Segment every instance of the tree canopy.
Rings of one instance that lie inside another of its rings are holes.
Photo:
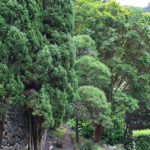
[[[98,60],[104,64],[109,68],[111,76],[110,77],[110,81],[107,88],[103,89],[107,98],[108,102],[111,102],[112,115],[116,115],[123,112],[127,119],[130,113],[131,116],[136,116],[133,120],[134,124],[138,124],[135,119],[141,120],[145,113],[149,116],[147,113],[150,101],[149,97],[149,84],[150,74],[149,69],[150,65],[149,58],[150,55],[149,50],[150,46],[149,41],[150,36],[149,19],[149,15],[142,12],[142,10],[138,9],[133,10],[127,7],[122,6],[114,0],[103,3],[101,1],[89,0],[76,0],[75,3],[76,20],[75,18],[76,34],[78,36],[87,35],[91,37],[95,41],[96,45],[96,49],[98,53]],[[93,63],[90,63],[85,67],[84,67],[86,63],[82,63],[80,66],[79,62],[84,61],[82,57],[77,61],[76,66],[79,63],[79,67],[77,70],[77,74],[79,74],[79,69],[81,65],[79,79],[79,80],[82,85],[82,81],[80,78],[82,78],[85,85],[86,85],[86,76],[91,76],[88,78],[92,79],[94,73],[92,69],[89,66]],[[104,81],[102,85],[104,86],[108,82]],[[140,126],[143,122],[143,127],[146,122],[141,121]],[[86,71],[89,68],[92,72],[90,75],[90,71]],[[95,78],[98,78],[98,74],[96,74]],[[84,69],[85,68],[85,75],[83,75]],[[96,79],[97,83],[101,80]],[[91,85],[92,83],[95,87],[95,84],[90,82]],[[104,67],[102,70],[105,71]],[[97,84],[100,86],[102,84]],[[139,118],[137,117],[138,115],[139,113]]]
[[[150,13],[145,13],[140,9],[136,9],[132,10],[131,8],[122,6],[114,0],[41,0],[1,0],[0,5],[0,100],[0,142],[1,142],[3,118],[9,105],[21,107],[25,107],[32,117],[35,135],[41,134],[41,128],[45,129],[59,126],[64,119],[71,114],[73,104],[83,108],[90,116],[94,131],[94,138],[95,142],[99,142],[101,136],[107,125],[113,126],[113,121],[123,122],[124,138],[131,142],[129,135],[133,129],[148,128],[150,125],[149,119],[150,115],[150,38]],[[124,145],[129,145],[125,141]],[[36,146],[34,150],[39,150]],[[36,125],[37,122],[41,125]]]
[[[0,55],[1,60],[0,63],[0,77],[1,81],[0,86],[2,90],[0,94],[1,99],[0,102],[1,106],[11,104],[21,106],[25,105],[32,110],[34,115],[37,116],[42,117],[44,121],[43,123],[44,127],[51,127],[55,124],[56,126],[60,124],[69,106],[69,104],[74,98],[77,85],[76,77],[74,69],[75,55],[75,47],[72,40],[74,25],[74,13],[73,2],[70,0],[54,2],[55,1],[48,1],[24,0],[8,1],[2,0],[0,4],[0,50],[1,48]]]

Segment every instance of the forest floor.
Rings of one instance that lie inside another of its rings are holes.
[[[64,136],[63,142],[63,146],[62,150],[75,150],[75,148],[73,144],[72,131],[72,130],[68,128],[70,127],[66,124],[65,123],[64,127],[66,130],[66,132]]]
[[[71,130],[67,124],[62,124],[60,128],[58,128],[54,131],[53,131],[52,135],[52,139],[49,140],[52,140],[55,144],[57,141],[57,144],[54,145],[58,145],[58,143],[63,143],[61,144],[62,146],[62,148],[58,148],[57,146],[53,146],[55,147],[51,149],[56,150],[79,150],[75,148],[72,135],[73,131]]]
[[[56,137],[60,140],[62,144],[62,148],[55,148],[52,150],[79,150],[79,144],[76,143],[75,136],[75,131],[71,130],[67,124],[63,124],[61,127],[56,130],[58,132],[55,132],[55,137]],[[102,149],[103,150],[121,150],[123,149],[117,146],[109,146],[104,144],[100,144],[100,146]],[[85,142],[89,140],[81,136],[80,137],[80,142],[81,140],[83,144],[84,142],[87,143]]]

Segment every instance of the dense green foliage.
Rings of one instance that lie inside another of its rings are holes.
[[[74,36],[73,39],[76,46],[76,52],[77,58],[79,58],[85,55],[91,56],[95,58],[98,56],[98,51],[97,53],[96,48],[95,41],[91,39],[91,37],[87,35],[83,35],[79,36]]]
[[[80,105],[80,103],[87,108],[90,113],[91,117],[91,122],[94,124],[99,124],[100,121],[103,125],[106,125],[108,123],[109,119],[109,114],[111,113],[110,104],[108,103],[106,98],[104,92],[95,87],[91,86],[82,86],[80,87],[79,87],[78,91],[79,97],[80,98],[75,101]]]
[[[149,150],[150,148],[150,130],[148,129],[146,130],[137,130],[133,131],[133,136],[135,144],[136,150]]]
[[[107,98],[107,101],[111,103],[111,117],[114,121],[113,117],[118,123],[121,119],[121,125],[119,128],[124,130],[121,132],[125,145],[127,140],[132,141],[129,137],[129,140],[128,138],[133,128],[144,128],[149,126],[149,120],[148,122],[149,115],[150,97],[149,93],[150,89],[149,83],[150,79],[150,55],[149,50],[150,46],[149,41],[150,37],[149,18],[149,14],[142,13],[142,10],[138,9],[133,10],[127,7],[122,6],[114,0],[103,3],[101,1],[91,0],[75,0],[75,6],[76,18],[75,22],[76,30],[76,34],[79,38],[83,35],[90,36],[95,42],[98,55],[98,60],[96,57],[96,61],[100,61],[108,67],[110,71],[110,81],[108,84],[104,79],[102,84],[95,85],[95,83],[90,81],[90,85],[95,86],[103,90]],[[85,67],[84,67],[86,63],[79,64],[79,68],[77,63],[83,60],[82,56],[76,63],[77,67],[76,68],[79,81],[83,86],[82,79],[85,85],[89,85],[88,82],[86,83],[86,78],[88,77],[91,79],[99,76],[97,73],[94,77],[95,69],[91,69],[89,64]],[[88,52],[84,52],[84,54],[88,55]],[[87,51],[87,48],[82,50]],[[96,79],[97,83],[101,80],[97,80]],[[124,128],[121,127],[123,124]],[[100,74],[101,78],[103,76]],[[88,67],[90,68],[88,71]],[[102,69],[103,71],[106,69]],[[105,87],[103,86],[108,85]]]
[[[92,124],[93,128],[99,124],[104,125],[111,123],[110,118],[111,107],[109,103],[108,103],[105,95],[103,91],[107,89],[110,83],[110,78],[111,74],[109,68],[105,65],[102,63],[98,61],[98,53],[96,52],[96,48],[95,43],[88,35],[85,35],[81,36],[75,36],[74,38],[75,44],[77,48],[77,58],[78,58],[75,64],[75,68],[79,84],[78,92],[78,96],[74,102],[77,108],[85,112],[87,116],[89,116],[91,124]],[[84,131],[84,126],[81,126],[84,134],[87,131]],[[87,119],[88,117],[82,117],[82,119]],[[88,135],[88,133],[85,134]]]
[[[23,0],[8,1],[3,0],[0,3],[0,74],[0,81],[1,79],[0,88],[0,103],[2,108],[6,105],[11,104],[23,105],[32,110],[34,115],[41,117],[43,119],[44,127],[47,127],[55,125],[59,125],[66,113],[70,107],[69,104],[73,99],[75,95],[75,91],[77,84],[74,68],[75,54],[75,47],[72,38],[74,26],[74,15],[73,2],[70,0],[60,1],[51,1]]]
[[[101,142],[102,142],[109,145],[116,145],[122,143],[124,137],[123,136],[125,128],[125,124],[124,120],[123,115],[118,116],[116,118],[116,116],[111,118],[112,120],[113,126],[109,127],[110,128],[105,128],[105,129],[102,135]]]
[[[94,140],[98,143],[102,135],[102,140],[109,144],[117,144],[123,142],[127,149],[132,141],[132,130],[150,128],[150,123],[149,119],[150,115],[150,22],[150,13],[145,13],[140,9],[133,9],[122,6],[114,0],[73,0],[63,0],[1,0],[0,5],[0,123],[6,112],[8,105],[23,106],[30,112],[39,119],[44,128],[55,127],[59,126],[61,122],[69,116],[74,106],[76,114],[83,113],[87,115],[79,118],[79,129],[81,134],[91,138],[94,134]],[[133,136],[137,149],[142,145],[146,149],[150,149],[148,141],[149,135],[149,130],[144,131],[134,131]],[[75,21],[75,36],[74,33],[74,19]],[[74,3],[75,5],[75,14],[74,11]]]
[[[84,56],[77,60],[77,61],[75,66],[77,75],[78,77],[79,84],[80,86],[85,85],[92,85],[99,88],[99,89],[103,89],[107,87],[110,82],[110,77],[111,75],[109,70],[107,66],[106,66],[102,63],[98,61],[92,57],[88,56]]]
[[[49,77],[49,81],[51,84],[51,89],[49,86],[49,92],[53,100],[51,103],[54,109],[53,110],[53,115],[57,124],[59,125],[63,117],[70,107],[68,104],[68,100],[70,103],[73,99],[75,95],[75,91],[74,90],[76,89],[77,85],[76,77],[74,69],[75,55],[75,46],[74,46],[72,38],[74,26],[74,14],[73,3],[71,0],[61,1],[56,2],[48,0],[44,2],[44,17],[43,21],[44,25],[44,30],[43,32],[46,36],[50,43],[51,44],[49,48],[51,52],[52,58],[53,56],[53,69],[54,70],[50,71]]]
[[[80,150],[104,150],[98,146],[100,145],[93,143],[92,141],[88,141],[82,144],[81,145],[79,149]]]
[[[89,123],[87,120],[80,119],[78,123],[78,127],[79,133],[80,135],[86,138],[91,138],[93,135],[93,130],[94,130],[92,125],[89,119]],[[68,123],[70,128],[74,130],[75,130],[76,126],[76,122],[75,119],[70,119]]]

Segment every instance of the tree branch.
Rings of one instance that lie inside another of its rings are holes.
[[[111,114],[110,116],[117,114],[123,111],[125,109],[122,109],[118,111]]]
[[[124,81],[127,76],[128,73],[126,72],[122,77],[115,91],[116,92]]]

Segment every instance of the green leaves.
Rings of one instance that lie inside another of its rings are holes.
[[[89,56],[84,56],[80,58],[76,63],[76,72],[78,77],[79,83],[79,85],[92,85],[101,89],[107,88],[110,82],[110,78],[111,74],[107,66],[104,65],[104,64]]]
[[[52,67],[52,58],[49,47],[47,45],[40,51],[39,52],[37,55],[37,66],[36,64],[37,69],[40,74],[43,73],[49,72],[47,71],[50,70]]]
[[[150,29],[149,14],[144,14],[141,10],[137,9],[133,10],[127,7],[124,7],[115,1],[110,1],[103,3],[99,1],[91,0],[75,0],[75,5],[76,17],[75,21],[76,31],[76,36],[74,37],[74,41],[77,47],[77,55],[79,58],[76,63],[76,70],[80,86],[91,85],[103,90],[105,93],[108,101],[112,104],[111,107],[113,117],[118,118],[124,119],[126,114],[126,122],[131,124],[131,128],[136,128],[142,125],[142,128],[149,127],[149,97],[150,85],[149,87],[150,79],[149,51],[150,47]],[[95,42],[98,59],[95,60],[89,56],[94,56],[88,53],[95,49],[91,46],[92,41],[88,39],[88,44],[85,39],[89,36]],[[105,67],[99,64],[98,61],[106,65]],[[82,56],[87,54],[88,56]],[[109,74],[107,68],[109,68]]]
[[[74,24],[74,13],[73,4],[71,0],[64,1],[60,0],[57,2],[52,1],[20,0],[8,1],[2,0],[0,4],[0,61],[0,77],[1,81],[0,86],[0,103],[13,104],[20,106],[24,105],[32,110],[34,115],[41,117],[43,125],[46,128],[56,125],[57,126],[62,122],[66,112],[71,110],[69,103],[73,100],[76,94],[75,90],[77,86],[77,82],[74,69],[75,57],[75,47],[72,39]]]
[[[44,118],[43,127],[48,128],[49,126],[53,126],[54,124],[54,120],[52,112],[52,107],[50,103],[50,97],[44,86],[43,86],[40,91],[41,92],[38,92],[34,91],[28,98],[28,105],[33,111],[33,115],[38,116],[42,118]]]
[[[135,111],[138,107],[138,100],[135,99],[130,96],[129,96],[124,93],[120,92],[116,92],[113,96],[113,105],[114,103],[113,108],[114,109],[117,111],[123,112],[121,111],[127,112],[131,112]]]
[[[9,59],[10,63],[25,63],[25,61],[27,57],[28,53],[27,42],[26,34],[22,32],[19,31],[16,27],[12,26],[10,29],[10,30],[7,35],[6,42],[7,40],[7,47],[9,50],[8,54],[9,52],[10,61]]]
[[[150,148],[150,144],[148,143],[150,143],[149,138],[150,140],[150,130],[148,129],[144,129],[146,130],[134,130],[133,132],[133,136],[135,143],[135,145],[138,150],[142,150],[144,148],[146,150],[148,150]]]
[[[79,58],[82,57],[84,55],[88,55],[93,57],[97,57],[98,55],[97,50],[96,52],[96,48],[95,41],[91,39],[91,37],[87,35],[83,35],[79,36],[74,36],[73,39],[77,50],[76,54],[78,59]]]
[[[105,96],[104,92],[95,87],[91,86],[82,86],[80,87],[79,87],[78,91],[79,97],[80,98],[75,101],[80,105],[82,104],[83,106],[87,108],[87,109],[90,113],[92,122],[97,124],[101,122],[103,122],[104,125],[108,120],[110,121],[110,119],[106,119],[109,118],[109,114],[111,113],[111,104],[107,102],[106,96]]]

